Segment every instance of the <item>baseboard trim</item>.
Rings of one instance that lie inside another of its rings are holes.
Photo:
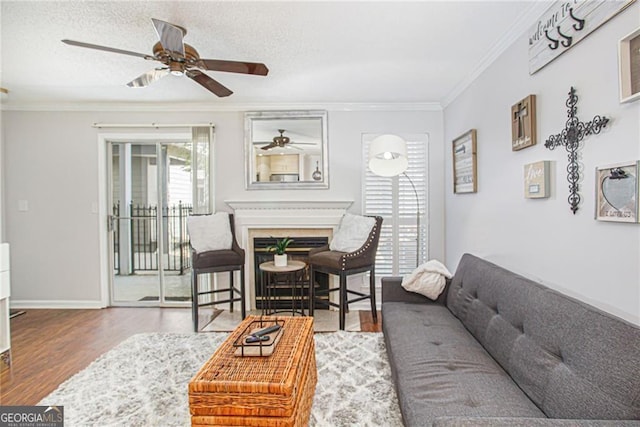
[[[10,299],[10,307],[13,309],[98,309],[105,308],[101,301],[81,300],[20,300]]]

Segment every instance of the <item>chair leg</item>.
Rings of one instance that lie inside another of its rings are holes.
[[[375,267],[373,267],[370,272],[370,296],[371,306],[373,321],[375,323],[377,323],[377,315],[376,300],[375,277]]]
[[[348,307],[347,301],[346,280],[346,275],[341,271],[340,277],[340,281],[339,300],[340,298],[339,307],[339,329],[344,331],[345,327],[346,315],[346,311]]]
[[[314,279],[314,273],[313,266],[309,264],[309,289],[308,296],[309,312],[309,316],[313,317],[314,313],[315,298]]]
[[[245,279],[244,266],[241,266],[240,273],[240,295],[241,311],[242,319],[246,318],[245,297]]]
[[[229,290],[230,310],[229,308],[230,313],[233,313],[234,307],[234,302],[233,300],[235,295],[234,294],[234,272],[233,270],[229,272],[230,276]]]
[[[192,267],[192,317],[194,329],[194,332],[198,332],[198,291],[197,272]]]

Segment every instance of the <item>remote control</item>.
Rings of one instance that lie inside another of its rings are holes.
[[[245,340],[246,343],[254,343],[264,341],[268,341],[270,340],[270,336],[267,335],[263,336],[259,336],[249,335],[251,336],[247,336]]]
[[[276,323],[275,325],[273,325],[257,331],[251,334],[253,336],[257,337],[261,337],[263,336],[279,330],[282,327]]]

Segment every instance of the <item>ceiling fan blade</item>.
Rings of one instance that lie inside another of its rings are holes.
[[[269,71],[265,64],[261,63],[246,62],[222,60],[210,59],[201,59],[200,62],[203,68],[207,70],[249,74],[266,76]]]
[[[153,69],[141,75],[127,84],[127,86],[135,88],[141,87],[145,87],[152,83],[169,74],[169,68]]]
[[[271,144],[261,147],[262,150],[268,150],[272,148],[278,147],[278,144],[274,143],[271,143]]]
[[[189,77],[210,91],[220,97],[225,97],[231,95],[233,92],[212,78],[205,74],[197,70],[188,70],[184,73]]]
[[[180,27],[164,21],[153,18],[152,19],[153,24],[162,45],[165,50],[177,53],[184,57],[185,54],[183,40],[184,32]]]
[[[100,50],[116,53],[139,57],[151,60],[155,59],[153,56],[145,54],[114,48],[108,47],[87,43],[67,39],[63,39],[62,42],[69,45]]]

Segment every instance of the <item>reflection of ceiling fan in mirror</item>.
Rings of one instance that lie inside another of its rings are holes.
[[[299,150],[303,150],[295,145],[316,145],[313,143],[291,142],[290,138],[284,135],[285,129],[278,129],[279,135],[274,137],[272,142],[268,143],[269,144],[260,148],[263,150],[269,150],[277,147],[280,148],[291,148]],[[267,142],[257,142],[260,143],[265,143]]]
[[[243,62],[212,59],[201,59],[197,51],[189,45],[182,41],[187,32],[185,28],[156,19],[151,19],[160,40],[153,47],[153,54],[150,55],[65,39],[61,42],[71,45],[139,57],[148,60],[155,60],[165,65],[143,74],[126,85],[130,87],[145,87],[152,83],[169,74],[178,76],[185,75],[219,97],[225,97],[231,95],[232,91],[202,71],[217,71],[266,76],[269,72],[264,63]]]

